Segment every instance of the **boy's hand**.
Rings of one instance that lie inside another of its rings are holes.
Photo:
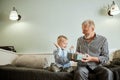
[[[72,46],[69,48],[70,52],[72,52],[73,54],[74,50],[74,46]]]
[[[53,44],[58,48],[60,48],[60,46],[56,43]]]
[[[68,49],[73,50],[74,50],[74,46],[73,45]]]

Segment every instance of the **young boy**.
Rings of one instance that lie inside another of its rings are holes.
[[[53,53],[54,55],[56,64],[58,67],[63,69],[64,70],[70,68],[71,65],[69,59],[67,57],[68,51],[66,50],[68,42],[68,38],[66,36],[62,35],[60,35],[59,37],[58,35],[57,42],[58,43],[53,44],[57,47],[56,51],[55,49]],[[75,47],[71,46],[70,50],[71,52],[74,48]]]

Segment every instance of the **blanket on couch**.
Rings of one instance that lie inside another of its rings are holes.
[[[0,66],[0,80],[73,80],[73,74],[72,73],[64,72],[51,72],[47,70],[41,69],[28,68],[22,67],[16,67],[11,65],[8,65],[4,66]]]
[[[6,65],[4,66],[0,66],[0,80],[73,80],[74,73],[73,75],[73,73],[65,72],[52,72],[45,69],[40,69],[30,68],[22,67],[18,67],[11,65]],[[109,65],[104,66],[108,68],[113,72],[114,76],[114,80],[120,80],[120,66],[118,65],[109,64]]]

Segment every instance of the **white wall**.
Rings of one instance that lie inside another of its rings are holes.
[[[113,0],[0,0],[0,45],[11,45],[15,46],[16,50],[19,52],[33,52],[37,53],[48,52],[52,52],[54,47],[53,43],[57,41],[56,40],[57,36],[62,34],[67,36],[69,39],[69,43],[68,47],[70,47],[70,45],[72,45],[76,46],[76,42],[78,37],[82,35],[81,28],[81,24],[84,20],[89,19],[91,19],[95,21],[96,27],[96,33],[100,34],[106,37],[107,37],[109,44],[109,48],[112,49],[116,48],[120,48],[119,42],[120,38],[119,33],[120,35],[120,14],[112,17],[107,15],[106,11],[109,3],[111,5]],[[23,18],[19,21],[10,21],[9,18],[9,14],[12,9],[13,5],[17,8],[18,12],[22,17]],[[114,0],[118,5],[120,8],[120,1],[118,0]]]

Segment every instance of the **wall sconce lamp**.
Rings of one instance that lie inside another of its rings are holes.
[[[14,9],[10,12],[9,19],[11,20],[15,20],[19,21],[21,19],[21,15],[19,15],[15,7],[12,8]]]
[[[114,0],[111,6],[108,5],[108,14],[109,16],[113,16],[119,14],[120,12],[119,8],[117,4],[115,4]]]

